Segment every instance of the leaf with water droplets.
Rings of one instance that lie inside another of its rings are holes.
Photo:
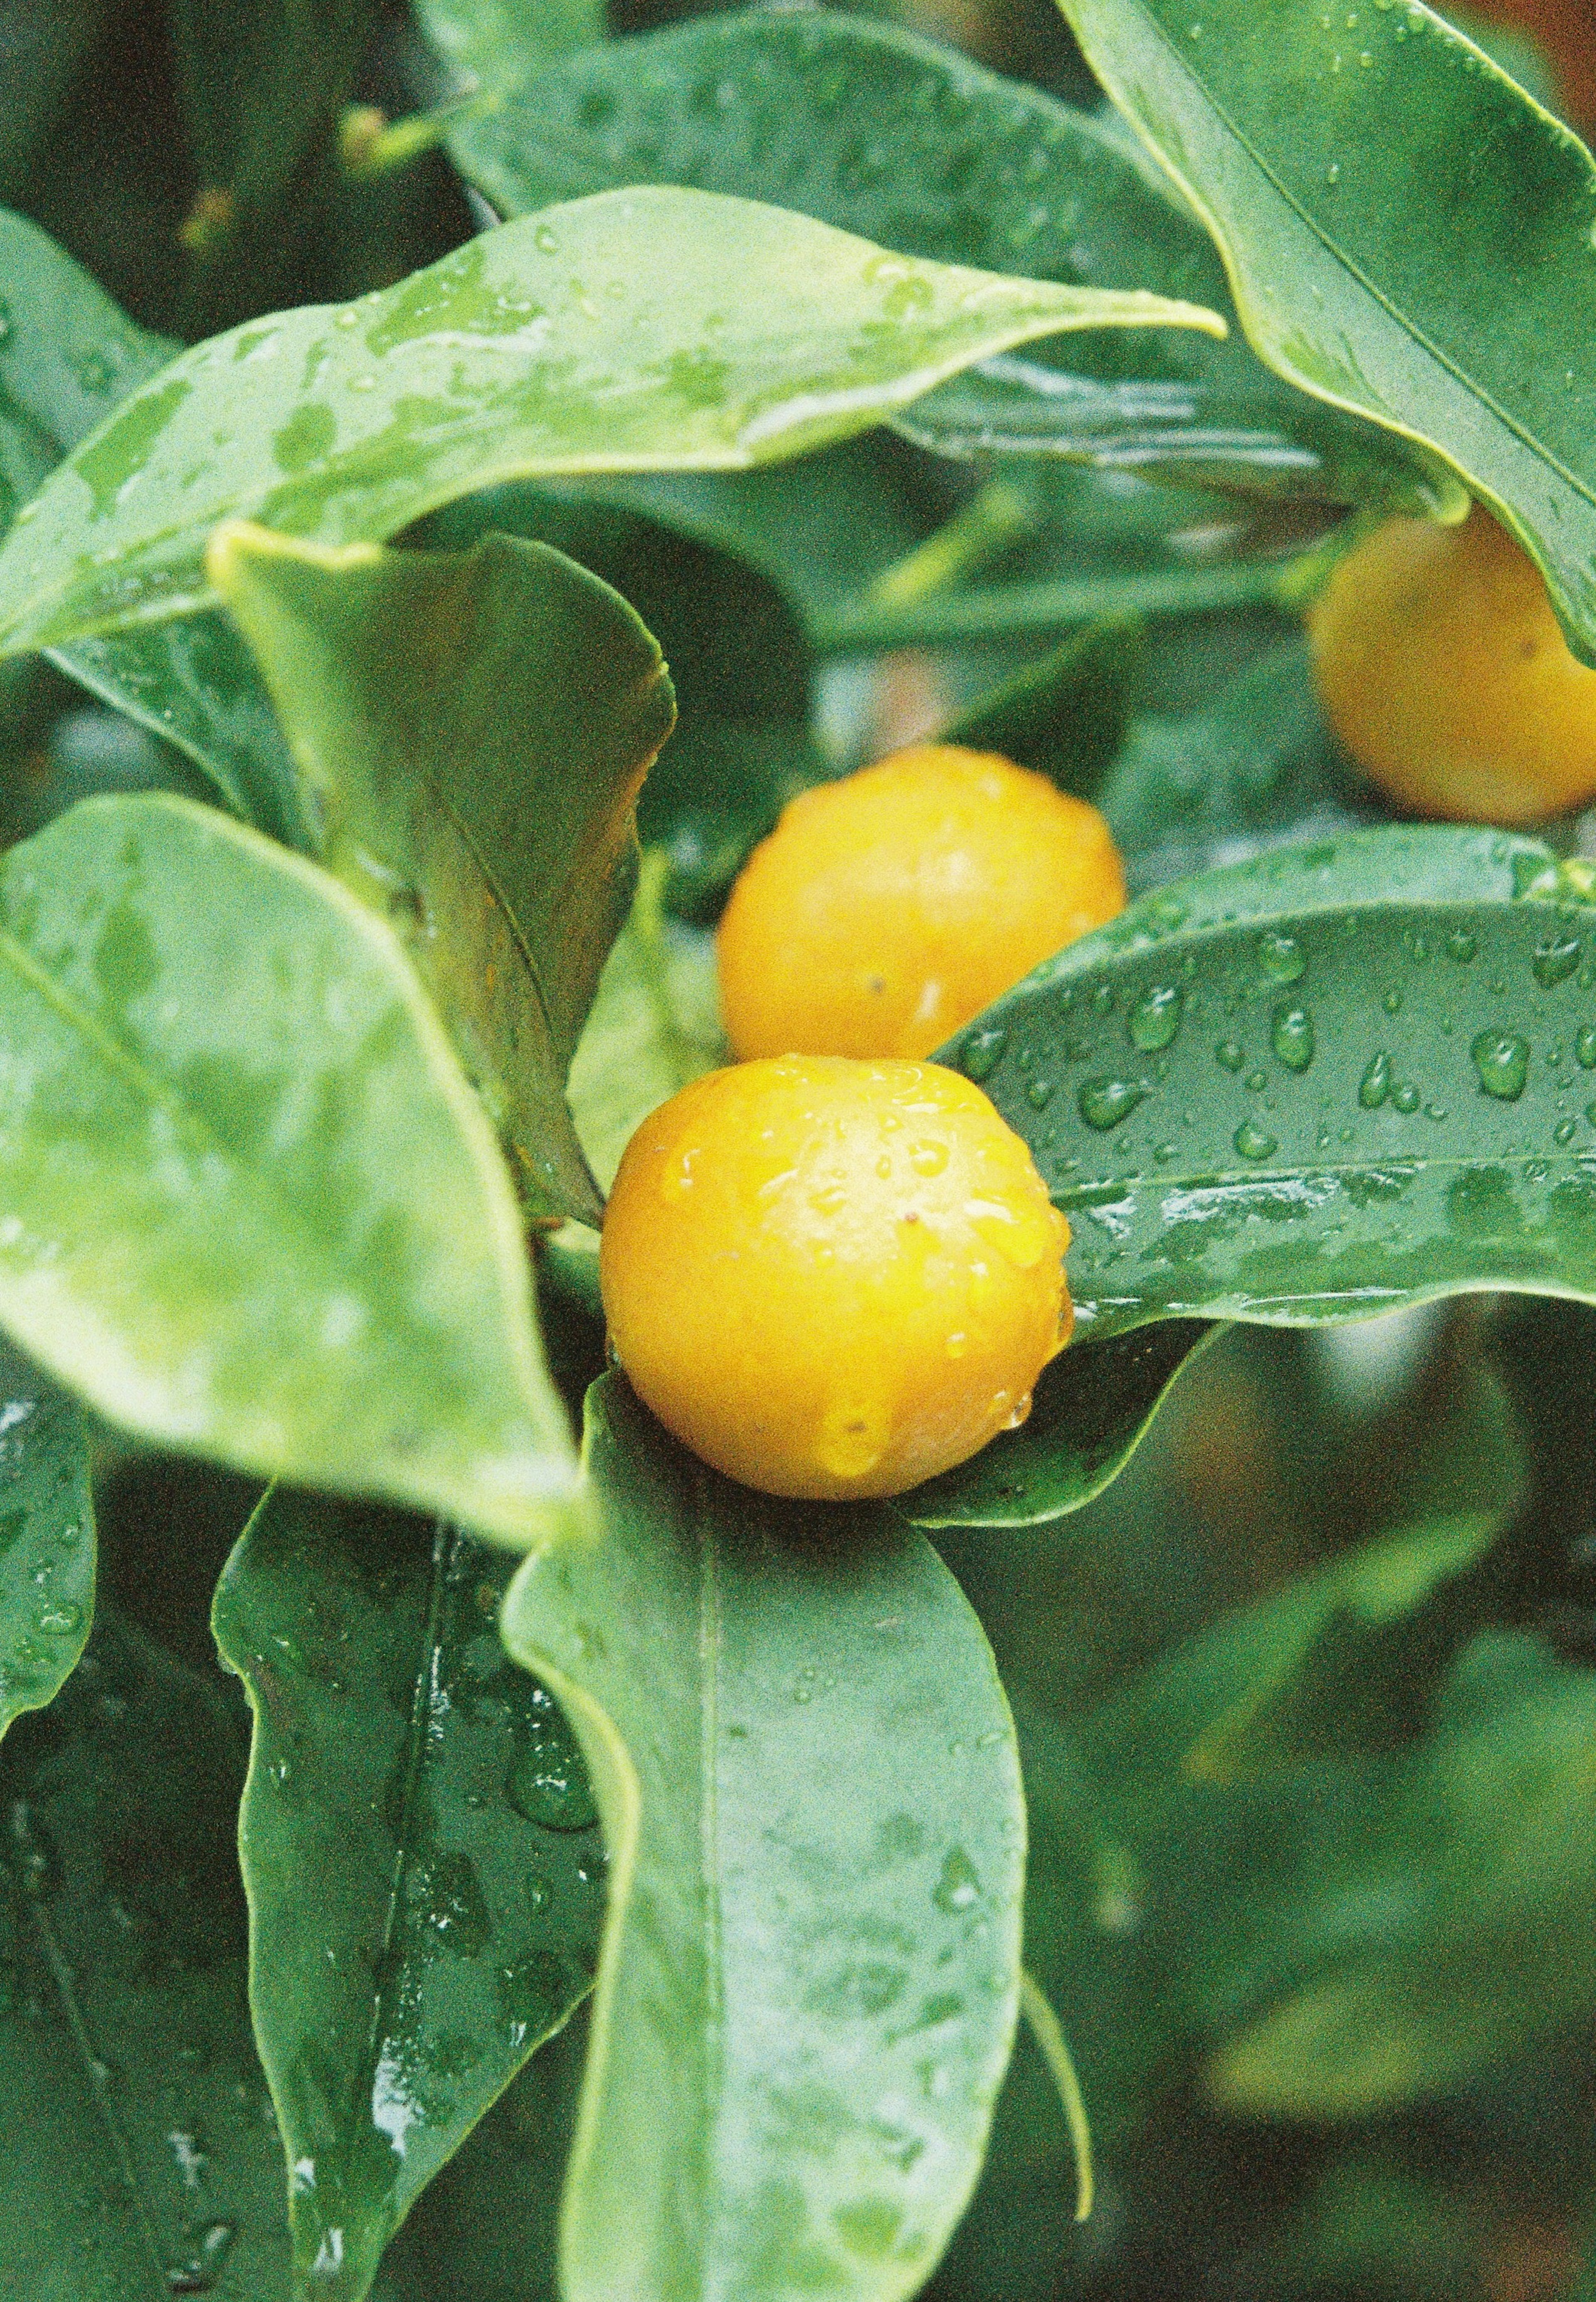
[[[1585,1060],[1596,1047],[1596,997],[1583,975],[1545,959],[1580,937],[1580,913],[1537,894],[1545,850],[1495,831],[1394,826],[1303,843],[1162,889],[1064,951],[987,1010],[942,1056],[956,1063],[972,1047],[987,1094],[1026,1140],[1073,1230],[1067,1267],[1081,1344],[1171,1315],[1301,1323],[1364,1317],[1406,1301],[1495,1286],[1596,1297],[1596,1138]],[[1180,987],[1181,1027],[1134,1078],[1109,1073],[1151,986]],[[1062,1091],[1037,1114],[1025,1091],[1033,1071],[1057,1080]]]
[[[1098,288],[1153,288],[1229,312],[1223,269],[1197,223],[1098,121],[895,26],[833,12],[743,11],[590,48],[538,73],[501,105],[463,118],[449,139],[457,161],[506,214],[519,214],[610,186],[664,181],[769,201],[920,256]],[[1431,508],[1454,492],[1431,456],[1340,410],[1331,410],[1279,383],[1239,338],[1222,344],[1148,336],[986,363],[916,404],[899,426],[941,453],[1040,456],[1265,495]]]
[[[130,397],[50,476],[0,549],[0,648],[13,653],[184,613],[210,603],[203,557],[212,530],[231,515],[331,545],[384,539],[452,498],[515,477],[645,470],[749,468],[850,436],[986,353],[1059,331],[1155,324],[1215,329],[1222,324],[1200,308],[1132,292],[1086,290],[915,261],[787,212],[685,189],[645,188],[578,201],[491,231],[400,283],[341,307],[308,307],[255,321],[192,349]]]
[[[1596,166],[1574,133],[1531,100],[1466,38],[1419,2],[1365,13],[1356,38],[1367,68],[1340,70],[1349,38],[1341,13],[1306,4],[1274,12],[1265,32],[1255,0],[1222,0],[1205,8],[1201,40],[1190,40],[1188,0],[1063,0],[1063,10],[1097,76],[1222,247],[1247,337],[1275,372],[1333,407],[1353,411],[1435,451],[1510,527],[1538,560],[1573,646],[1596,661]]]
[[[256,1720],[239,1840],[251,1913],[251,2004],[290,2169],[296,2293],[361,2302],[389,2239],[423,2189],[543,2039],[564,2021],[591,1984],[603,1900],[603,1852],[581,1758],[552,1699],[505,1656],[496,1628],[510,1564],[458,1534],[389,1512],[281,1493],[265,1503],[233,1553],[216,1592],[214,1623],[223,1658],[245,1681]]]
[[[76,1666],[89,1634],[94,1604],[96,1544],[87,1435],[80,1407],[9,1348],[0,1343],[0,1737],[21,1713],[47,1706]]]
[[[5,855],[0,876],[0,1323],[55,1376],[125,1428],[239,1467],[432,1508],[522,1545],[564,1522],[575,1471],[564,1410],[546,1375],[532,1321],[524,1237],[508,1177],[483,1114],[391,931],[323,871],[208,808],[154,795],[87,801]]]
[[[606,1824],[614,1879],[583,2107],[562,2211],[562,2289],[571,2302],[632,2296],[757,2291],[762,2302],[900,2302],[932,2268],[973,2186],[1017,2014],[1023,1813],[1012,1725],[980,1627],[930,1546],[883,1508],[776,1502],[721,1479],[674,1444],[612,1374],[589,1393],[587,1463],[601,1542],[564,1547],[513,1583],[503,1616],[507,1644],[554,1688],[580,1735]]]
[[[217,1670],[189,1671],[164,1654],[105,1606],[78,1669],[49,1709],[17,1721],[0,1751],[0,2292],[18,2302],[147,2302],[181,2292],[287,2302],[289,2250],[282,2158],[251,2032],[247,1987],[247,1928],[232,1839],[245,1753],[239,1711]],[[104,1518],[116,1542],[114,1490]]]
[[[298,545],[239,523],[219,530],[207,558],[212,577],[256,654],[302,777],[323,861],[401,934],[508,1152],[530,1212],[596,1222],[601,1204],[565,1104],[565,1080],[606,956],[626,916],[635,865],[637,792],[674,719],[672,692],[656,643],[617,594],[555,550],[498,535],[459,555]]]

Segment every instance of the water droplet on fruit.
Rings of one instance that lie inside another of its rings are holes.
[[[1526,1041],[1516,1034],[1489,1029],[1480,1032],[1473,1041],[1470,1051],[1483,1092],[1498,1100],[1516,1101],[1522,1094],[1526,1082],[1530,1051]]]
[[[1157,984],[1146,989],[1130,1008],[1127,1026],[1130,1037],[1138,1049],[1146,1053],[1161,1052],[1172,1044],[1180,1029],[1183,996],[1178,986]]]
[[[911,1166],[917,1174],[928,1178],[934,1177],[945,1172],[948,1164],[949,1155],[946,1144],[927,1138],[918,1141],[911,1147],[908,1155]]]
[[[1315,1029],[1310,1012],[1303,1006],[1283,1004],[1275,1008],[1272,1027],[1272,1046],[1276,1058],[1291,1071],[1299,1073],[1306,1071],[1312,1063],[1315,1046]]]
[[[1146,1097],[1149,1090],[1140,1081],[1099,1079],[1084,1082],[1078,1093],[1078,1106],[1084,1122],[1099,1131],[1108,1131],[1127,1118]]]

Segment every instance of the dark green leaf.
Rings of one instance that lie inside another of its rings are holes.
[[[103,1619],[77,1675],[49,1711],[14,1728],[0,1763],[4,1841],[0,1859],[0,2148],[6,2207],[0,2216],[0,2290],[24,2302],[168,2302],[174,2292],[208,2291],[249,2302],[288,2302],[288,2247],[281,2154],[250,2030],[246,1993],[246,1920],[231,1851],[232,1815],[243,1774],[244,1727],[219,1684],[187,1674],[118,1622]]]
[[[525,1543],[570,1485],[564,1410],[546,1381],[531,1319],[525,1250],[509,1183],[482,1113],[392,935],[327,875],[207,808],[153,795],[87,802],[8,854],[0,869],[0,1041],[7,1051],[0,1126],[0,1318],[34,1358],[130,1430],[244,1468],[409,1501]]]
[[[462,1537],[374,1510],[281,1494],[264,1504],[228,1565],[216,1595],[214,1624],[224,1659],[246,1680],[256,1726],[239,1834],[252,1920],[251,2003],[289,2164],[297,2291],[360,2302],[388,2240],[424,2188],[544,2037],[560,2025],[592,1983],[604,1869],[594,1810],[576,1750],[550,1696],[506,1659],[494,1628],[510,1565]]]
[[[1224,273],[1194,219],[1161,189],[1115,129],[895,28],[836,13],[745,10],[573,55],[496,109],[464,122],[450,141],[462,167],[509,214],[626,183],[676,183],[773,202],[917,256],[1097,288],[1146,288],[1228,311]],[[1045,451],[1203,484],[1424,507],[1457,498],[1429,458],[1281,387],[1240,340],[1221,348],[1147,334],[1086,356],[1079,375],[1037,364],[965,380],[951,405],[941,393],[916,407],[907,430],[945,451],[969,453],[1026,421]]]
[[[1110,765],[1124,744],[1129,718],[1130,676],[1138,653],[1135,626],[1111,623],[1088,626],[966,710],[941,730],[937,740],[995,752],[1048,776],[1063,790],[1095,800]]]
[[[548,1676],[578,1729],[604,1811],[615,1875],[584,2099],[563,2213],[563,2289],[570,2302],[627,2294],[907,2297],[936,2262],[972,2185],[1015,2022],[1023,1814],[1011,1723],[980,1629],[930,1548],[881,1510],[780,1504],[726,1482],[676,1449],[613,1376],[590,1393],[587,1459],[602,1541],[563,1549],[512,1584],[503,1619],[511,1651]]]
[[[387,537],[449,499],[513,477],[645,468],[740,468],[795,454],[865,428],[978,357],[1057,331],[1148,323],[1217,328],[1213,315],[1138,294],[1081,290],[916,263],[778,210],[666,188],[648,188],[584,200],[491,231],[398,285],[340,307],[310,307],[248,324],[192,349],[139,391],[52,476],[0,550],[0,637],[12,653],[188,611],[209,603],[202,558],[212,529],[230,514],[334,544]]]
[[[573,50],[605,38],[605,12],[599,0],[418,0],[417,13],[434,46],[459,80],[499,94],[515,88],[536,69]]]
[[[42,10],[30,0],[8,0],[0,13],[0,52],[5,57],[5,71],[0,86],[0,198],[14,198],[25,190],[34,154],[81,63],[99,38],[109,11],[109,0],[57,0]]]
[[[240,524],[220,531],[209,557],[210,575],[256,652],[304,781],[322,858],[363,900],[398,926],[514,1161],[525,1199],[533,1213],[595,1220],[601,1208],[564,1101],[565,1079],[607,954],[627,911],[634,872],[636,794],[675,715],[659,646],[624,600],[553,550],[500,535],[459,556],[296,545]]]
[[[1596,658],[1596,453],[1592,453],[1596,332],[1596,169],[1575,137],[1521,92],[1476,47],[1419,0],[1346,15],[1306,0],[1222,0],[1196,18],[1181,0],[1062,0],[1065,13],[1099,78],[1222,246],[1247,335],[1276,372],[1332,406],[1365,415],[1407,440],[1429,442],[1501,517],[1539,559],[1573,644]]]
[[[1261,655],[1199,712],[1180,719],[1147,718],[1138,721],[1096,795],[1120,845],[1131,860],[1132,884],[1157,885],[1204,868],[1214,853],[1241,838],[1267,842],[1311,820],[1315,829],[1348,828],[1351,794],[1317,703],[1306,642],[1297,637]]]
[[[1029,1143],[1074,1231],[1068,1273],[1084,1340],[1174,1314],[1297,1323],[1368,1316],[1399,1302],[1492,1285],[1575,1295],[1596,1294],[1596,911],[1557,898],[1565,878],[1535,844],[1486,831],[1389,827],[1287,848],[1159,890],[1063,953],[987,1011],[950,1050]]]
[[[11,1350],[0,1345],[0,1737],[20,1714],[48,1705],[77,1664],[89,1634],[95,1595],[95,1527],[87,1437],[80,1408]]]
[[[1045,1370],[1037,1385],[1030,1416],[1020,1431],[1001,1434],[971,1460],[900,1498],[895,1507],[911,1524],[925,1527],[1033,1525],[1081,1508],[1116,1477],[1143,1436],[1182,1365],[1214,1331],[1200,1321],[1174,1319],[1066,1350]]]
[[[1253,2115],[1320,2119],[1359,2116],[1439,2089],[1571,2022],[1587,2022],[1596,2002],[1596,1948],[1586,1920],[1596,1879],[1590,1748],[1596,1720],[1596,1676],[1556,1662],[1533,1641],[1519,1634],[1483,1634],[1457,1662],[1426,1741],[1381,1769],[1375,1797],[1336,1802],[1274,1881],[1259,1880],[1245,1908],[1215,1914],[1217,1931],[1241,1929],[1253,2020],[1237,2027],[1232,2010],[1205,2004],[1209,2028],[1231,2032],[1208,2063],[1208,2086],[1222,2105]]]
[[[166,365],[175,347],[134,326],[82,269],[25,219],[0,212],[0,531],[59,460],[105,419],[112,406]],[[170,625],[125,631],[52,651],[63,671],[196,760],[233,811],[292,845],[306,845],[290,763],[248,655],[224,618],[208,613]]]

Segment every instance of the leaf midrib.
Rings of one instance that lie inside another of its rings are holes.
[[[1139,11],[1157,42],[1258,172],[1322,248],[1340,265],[1386,315],[1528,449],[1592,508],[1596,508],[1596,489],[1570,470],[1551,449],[1516,418],[1365,273],[1361,265],[1326,231],[1265,159],[1217,97],[1196,73],[1158,18],[1144,4]],[[1315,385],[1314,391],[1357,414],[1368,412]],[[1196,187],[1188,186],[1189,194],[1206,215],[1213,211]],[[1406,432],[1410,428],[1389,411],[1388,417]],[[1164,154],[1154,146],[1155,156],[1166,165]],[[1172,167],[1183,186],[1186,179]]]

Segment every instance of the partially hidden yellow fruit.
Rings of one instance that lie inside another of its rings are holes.
[[[601,1283],[612,1342],[632,1385],[673,1433],[725,1474],[774,1495],[832,1499],[890,1496],[962,1461],[1027,1415],[1036,1376],[1068,1338],[1072,1314],[1062,1263],[1070,1235],[1021,1140],[971,1082],[939,1065],[792,1056],[718,1071],[689,1085],[641,1124],[625,1153],[609,1203],[601,1247]]]
[[[1332,729],[1379,789],[1406,812],[1444,819],[1519,825],[1559,813],[1596,796],[1596,675],[1570,654],[1533,561],[1491,515],[1477,506],[1461,525],[1448,527],[1408,517],[1389,519],[1340,561],[1308,618],[1318,686]]]
[[[851,777],[804,792],[787,806],[776,830],[752,853],[734,889],[717,937],[723,1007],[730,1042],[739,1059],[797,1053],[915,1057],[928,1054],[1058,948],[1116,915],[1126,901],[1121,857],[1099,812],[1001,756],[932,744],[900,752]]]

